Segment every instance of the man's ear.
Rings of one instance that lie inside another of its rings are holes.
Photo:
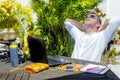
[[[99,29],[101,25],[100,23],[96,23],[97,30],[98,29]]]

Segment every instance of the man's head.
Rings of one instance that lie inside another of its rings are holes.
[[[99,16],[93,11],[89,11],[89,12],[86,18],[85,19],[85,28],[87,33],[92,32],[97,32],[101,25],[101,20]]]

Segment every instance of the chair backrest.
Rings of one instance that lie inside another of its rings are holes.
[[[104,62],[107,67],[109,63],[109,61],[110,49],[112,43],[113,45],[114,41],[112,39],[108,44],[105,50],[105,58]]]

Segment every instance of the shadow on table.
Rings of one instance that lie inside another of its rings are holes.
[[[107,72],[107,74],[99,74],[85,73],[78,73],[70,75],[58,77],[56,78],[46,79],[49,80],[120,80],[116,75],[112,74],[111,75],[111,70]],[[110,74],[108,74],[108,73],[109,73]]]

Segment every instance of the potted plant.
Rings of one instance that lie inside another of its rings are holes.
[[[24,41],[24,47],[28,46],[27,45],[26,38],[27,40],[27,33],[29,29],[29,28],[33,27],[33,23],[32,12],[31,8],[26,6],[22,6],[22,5],[13,0],[3,0],[5,1],[1,1],[0,4],[0,29],[4,29],[8,31],[12,29],[13,30],[16,32],[17,37],[19,37],[23,39]],[[27,50],[25,49],[24,49],[25,51]]]

